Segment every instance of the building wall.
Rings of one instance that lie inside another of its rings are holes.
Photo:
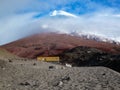
[[[37,60],[44,61],[51,62],[54,61],[52,62],[56,61],[59,61],[61,59],[58,57],[37,57]]]

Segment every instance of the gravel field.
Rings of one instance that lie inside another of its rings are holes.
[[[66,67],[58,64],[54,64],[50,63],[37,61],[33,60],[26,61],[18,60],[2,60],[1,58],[0,63],[0,90],[120,90],[120,73],[117,72],[105,67]]]

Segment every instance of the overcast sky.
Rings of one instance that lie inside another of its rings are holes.
[[[118,41],[120,41],[120,0],[0,0],[0,45],[2,45],[10,42],[27,36],[35,33],[42,32],[50,31],[61,32],[65,32],[69,33],[74,31],[86,33],[94,34],[112,39],[114,39]],[[57,11],[61,10],[72,14],[78,17],[76,18],[71,18],[61,19],[61,17],[59,18],[60,17],[53,19],[49,14],[55,10],[57,10]]]

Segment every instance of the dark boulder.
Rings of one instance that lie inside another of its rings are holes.
[[[116,54],[108,53],[102,51],[98,49],[87,47],[80,46],[75,48],[74,48],[66,51],[61,54],[60,55],[60,61],[62,64],[69,63],[73,65],[74,66],[103,66],[108,67],[115,70],[120,72],[120,54]]]

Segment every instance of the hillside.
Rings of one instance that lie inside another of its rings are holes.
[[[9,52],[2,48],[0,48],[0,59],[12,59],[19,58],[19,57]]]
[[[36,58],[38,56],[50,56],[57,55],[61,53],[66,50],[79,46],[85,46],[92,47],[102,50],[106,52],[113,53],[120,53],[120,46],[113,44],[102,42],[100,42],[92,40],[88,40],[75,36],[73,36],[65,34],[48,33],[40,33],[42,34],[38,34],[27,37],[20,40],[18,40],[16,41],[3,46],[2,47],[14,54],[21,57],[30,58]]]

